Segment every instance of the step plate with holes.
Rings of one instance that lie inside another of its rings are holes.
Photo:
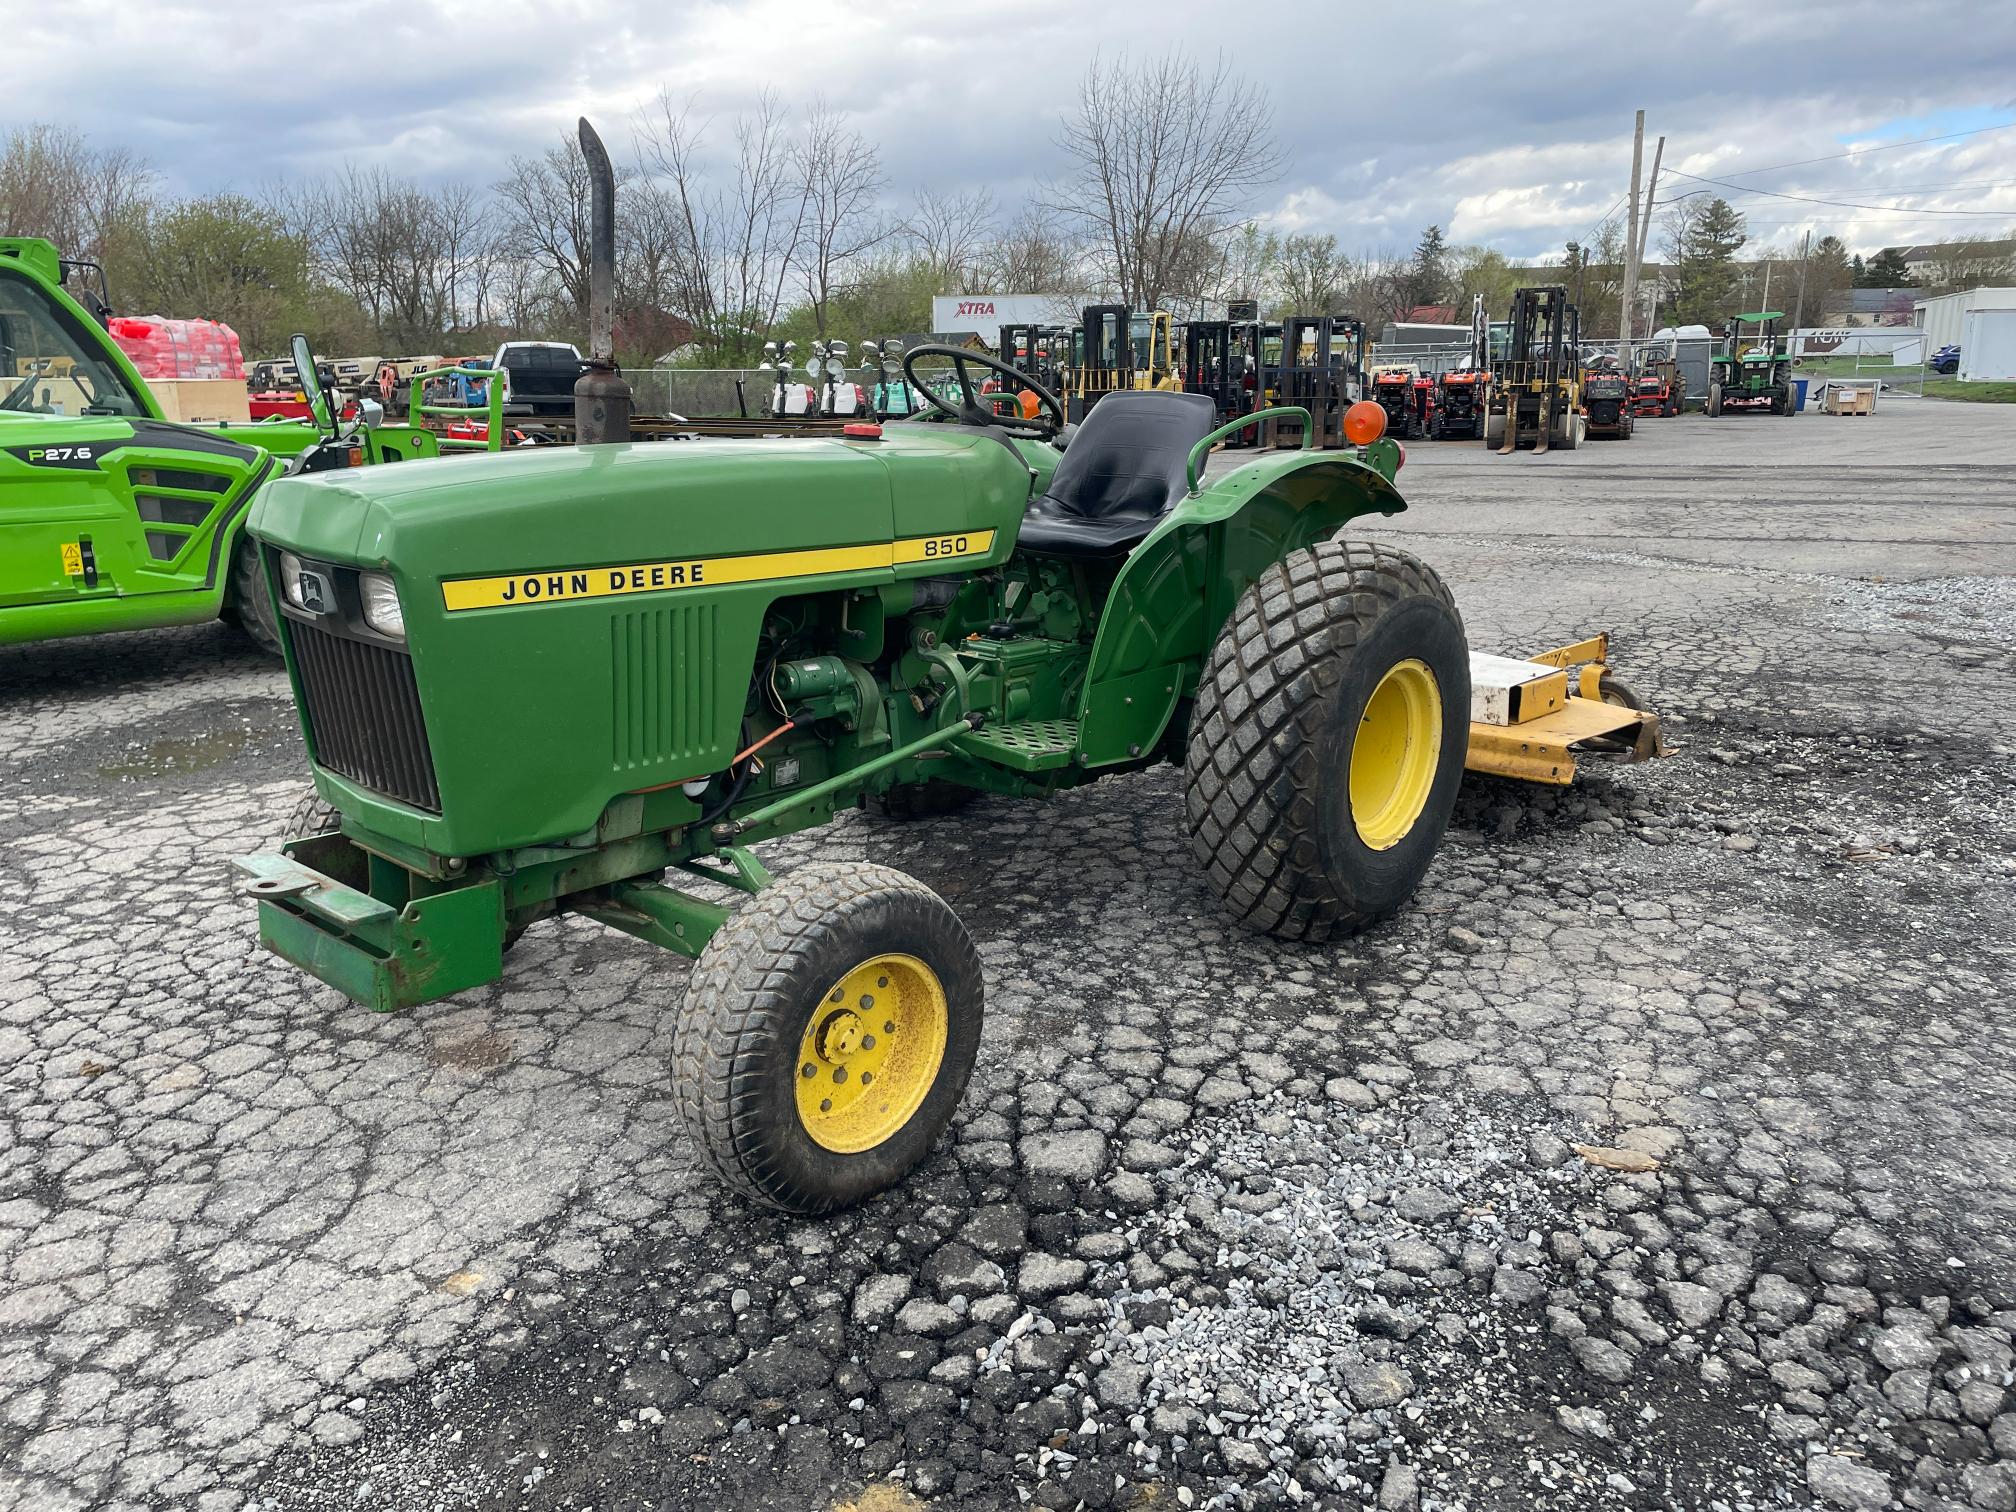
[[[1022,771],[1043,771],[1069,766],[1078,750],[1079,722],[1068,718],[1024,721],[984,727],[955,740],[953,748],[976,759]]]

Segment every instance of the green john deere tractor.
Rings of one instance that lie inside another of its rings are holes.
[[[1721,351],[1711,359],[1709,385],[1705,408],[1710,417],[1741,411],[1757,411],[1788,416],[1796,414],[1793,365],[1786,339],[1778,334],[1777,323],[1784,318],[1781,311],[1765,311],[1736,315],[1728,322]]]
[[[184,425],[166,422],[160,403],[98,318],[65,289],[66,276],[96,267],[64,260],[47,240],[0,238],[0,645],[57,637],[233,618],[258,642],[277,652],[277,629],[242,525],[259,484],[281,472],[434,456],[438,450],[431,432],[406,426],[339,425],[326,393],[311,393],[314,422]],[[304,343],[297,338],[297,367],[318,371]]]
[[[253,510],[319,795],[280,852],[241,859],[265,945],[371,1009],[396,1010],[495,981],[516,935],[549,914],[579,914],[695,959],[671,1059],[674,1100],[706,1160],[730,1188],[788,1211],[819,1212],[886,1188],[920,1160],[945,1127],[974,1063],[982,1019],[982,961],[952,909],[920,883],[876,864],[815,862],[773,881],[751,845],[821,824],[857,803],[896,816],[949,813],[978,792],[1033,798],[1165,761],[1184,766],[1188,826],[1202,873],[1236,919],[1287,939],[1320,940],[1364,928],[1406,901],[1436,852],[1464,769],[1471,679],[1461,618],[1435,572],[1402,551],[1332,539],[1354,517],[1399,512],[1398,447],[1380,434],[1349,450],[1263,453],[1205,480],[1210,448],[1244,425],[1286,417],[1316,438],[1310,415],[1270,410],[1220,425],[1209,395],[1111,392],[1067,438],[1062,400],[1024,373],[966,349],[923,345],[904,356],[905,379],[934,413],[924,420],[850,425],[841,437],[556,448],[435,468],[370,469],[272,482]],[[972,368],[1036,395],[1037,417],[999,417]],[[920,360],[950,362],[957,382],[942,395],[916,371]]]

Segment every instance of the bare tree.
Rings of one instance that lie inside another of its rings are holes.
[[[827,314],[836,288],[853,262],[888,239],[889,229],[878,216],[878,196],[884,182],[879,157],[872,144],[846,122],[846,118],[823,102],[817,102],[797,144],[796,158],[804,190],[805,220],[804,276],[817,332],[827,336]]]
[[[1239,219],[1253,192],[1273,177],[1279,164],[1267,94],[1238,76],[1222,58],[1208,72],[1177,52],[1137,67],[1120,58],[1094,61],[1081,82],[1076,106],[1065,119],[1059,144],[1071,163],[1070,172],[1050,193],[1051,209],[1083,225],[1120,296],[1136,307],[1158,307],[1177,286],[1176,279],[1200,238],[1213,238]]]
[[[492,247],[497,257],[528,262],[538,285],[562,302],[573,322],[585,325],[588,302],[588,252],[590,229],[590,186],[587,167],[575,136],[567,131],[560,145],[534,158],[511,157],[509,175],[494,186],[502,215]],[[618,168],[619,189],[630,174]]]
[[[1342,265],[1335,236],[1299,233],[1286,236],[1281,245],[1278,275],[1283,315],[1332,313],[1342,301]]]
[[[1074,292],[1087,286],[1083,248],[1070,235],[1069,224],[1031,204],[993,240],[983,272],[996,289],[1009,292]]]
[[[917,192],[913,212],[903,227],[904,234],[933,275],[936,293],[954,293],[968,286],[981,265],[994,220],[994,202],[990,190],[944,194],[926,188]]]
[[[66,257],[105,260],[115,253],[121,234],[137,235],[150,207],[154,174],[145,161],[125,148],[96,148],[75,128],[33,124],[13,130],[0,145],[0,224],[10,236],[39,236],[54,242]]]
[[[705,170],[706,122],[695,120],[693,102],[677,104],[663,91],[640,123],[641,151],[668,201],[671,303],[700,329],[703,341],[721,361],[747,363],[775,324],[802,247],[808,215],[808,198],[793,149],[793,133],[777,95],[766,91],[753,110],[735,119],[731,131],[734,162],[723,176],[733,189],[712,185]]]
[[[320,276],[353,298],[372,323],[379,341],[393,351],[424,347],[468,323],[481,323],[493,254],[489,206],[474,186],[453,183],[431,190],[381,169],[351,165],[335,177],[292,197],[286,217],[308,234]]]

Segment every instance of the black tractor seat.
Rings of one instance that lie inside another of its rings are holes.
[[[1052,477],[1048,491],[1029,505],[1019,532],[1019,544],[1032,551],[1057,556],[1098,557],[1123,554],[1139,543],[1181,498],[1187,489],[1186,465],[1190,449],[1217,425],[1216,405],[1208,395],[1165,391],[1116,391],[1102,396],[1079,425]]]

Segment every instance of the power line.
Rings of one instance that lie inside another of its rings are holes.
[[[1757,195],[1806,203],[1874,211],[1888,211],[1901,214],[1981,217],[2007,219],[2016,216],[2016,209],[1988,210],[1948,210],[1900,206],[1876,205],[1766,190],[1731,184],[1724,180],[1703,177],[1672,170],[1678,177],[1731,190],[1740,195]]]
[[[2002,124],[1901,142],[1880,144],[1847,150],[1840,153],[1751,169],[1731,171],[1729,177],[1742,177],[1877,152],[1957,139],[2016,127],[2016,121]]]

